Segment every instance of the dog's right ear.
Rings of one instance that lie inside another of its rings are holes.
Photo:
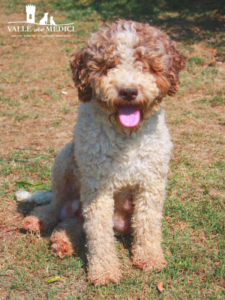
[[[77,53],[72,54],[70,61],[71,71],[72,69],[73,80],[75,84],[75,85],[78,89],[78,97],[81,102],[88,102],[91,100],[92,96],[92,89],[89,82],[89,71],[87,66],[88,56],[86,49],[84,47],[84,49]]]

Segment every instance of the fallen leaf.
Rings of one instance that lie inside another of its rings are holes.
[[[215,52],[218,52],[218,49],[214,48],[210,48],[209,51],[217,53]]]
[[[21,182],[16,182],[16,185],[27,186],[37,187],[41,187],[44,185],[42,184],[34,184],[27,182],[19,181]]]
[[[61,277],[60,276],[56,276],[56,277],[48,279],[49,280],[45,280],[47,281],[45,282],[52,283],[61,279]]]
[[[163,282],[158,282],[157,287],[159,291],[159,292],[163,292],[164,288],[163,287]]]

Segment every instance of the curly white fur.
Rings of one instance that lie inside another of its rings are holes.
[[[74,140],[63,148],[56,158],[52,171],[52,201],[49,205],[36,208],[32,214],[25,219],[24,228],[36,231],[55,225],[60,212],[66,201],[78,199],[82,202],[84,221],[84,227],[80,220],[69,219],[62,222],[51,237],[52,246],[60,257],[72,254],[74,248],[78,243],[83,227],[87,237],[89,269],[89,279],[95,284],[106,284],[111,281],[118,282],[121,276],[114,243],[114,215],[118,206],[127,196],[129,205],[134,205],[131,222],[134,239],[132,251],[133,255],[133,264],[144,269],[162,269],[166,264],[161,245],[161,223],[168,168],[172,145],[168,129],[165,123],[164,111],[159,105],[166,93],[172,96],[176,91],[179,84],[178,74],[185,64],[185,58],[177,49],[175,44],[162,32],[146,24],[142,24],[129,21],[119,21],[108,28],[93,35],[90,40],[87,47],[80,52],[72,56],[71,63],[73,78],[78,89],[80,104],[74,134]],[[131,130],[120,123],[118,116],[122,108],[130,105],[141,111],[141,118],[138,125]],[[120,94],[120,90],[126,88],[134,88],[137,92],[134,99],[124,99]],[[118,219],[123,218],[123,214],[119,215]],[[114,114],[115,118],[109,118]]]

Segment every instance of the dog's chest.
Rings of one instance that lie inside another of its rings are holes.
[[[152,117],[138,132],[130,134],[124,134],[119,131],[116,126],[110,123],[107,117],[93,110],[91,113],[84,110],[83,106],[79,111],[77,124],[75,128],[75,156],[82,175],[98,180],[111,180],[116,184],[133,184],[144,177],[147,178],[151,172],[153,172],[158,168],[157,165],[161,166],[164,162],[167,155],[169,160],[171,145],[169,134],[166,135],[166,139],[160,132],[162,130],[158,116]],[[169,133],[163,121],[166,133]]]
[[[110,147],[112,149],[107,153],[108,163],[107,161],[109,173],[112,176],[114,184],[119,188],[121,188],[125,185],[129,185],[133,186],[140,181],[146,180],[151,177],[151,173],[155,172],[157,168],[157,164],[162,164],[163,159],[163,152],[155,135],[154,128],[144,133],[140,132],[137,136],[116,137],[114,143],[112,143]]]

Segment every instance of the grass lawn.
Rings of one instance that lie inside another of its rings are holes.
[[[224,186],[225,172],[225,97],[224,26],[225,22],[223,1],[219,1],[215,4],[210,0],[188,1],[114,0],[109,2],[90,0],[77,1],[67,0],[55,0],[48,2],[37,0],[32,2],[36,7],[36,16],[39,21],[47,10],[57,24],[74,23],[75,32],[64,33],[65,37],[44,37],[42,32],[32,33],[32,37],[12,37],[7,28],[9,22],[24,20],[27,1],[3,0],[0,9],[0,143],[0,299],[172,299],[225,299],[225,249],[224,210],[225,190]],[[88,279],[85,242],[83,241],[74,256],[61,260],[52,253],[48,239],[50,231],[40,236],[21,230],[24,217],[33,208],[32,204],[18,203],[15,198],[15,191],[22,189],[31,191],[51,189],[51,167],[55,157],[61,147],[71,140],[73,127],[75,123],[78,104],[77,92],[73,85],[69,64],[69,58],[71,53],[83,47],[91,33],[118,18],[124,18],[147,22],[164,30],[177,41],[183,53],[188,56],[187,69],[181,73],[181,86],[175,97],[164,99],[163,106],[166,111],[167,121],[174,145],[171,159],[163,224],[163,248],[168,264],[164,270],[151,272],[142,271],[132,266],[131,251],[132,236],[120,237],[117,241],[117,250],[124,276],[119,284],[110,284],[104,287],[94,287]],[[159,283],[163,285],[163,292],[158,291]],[[57,278],[51,282],[47,280]]]

